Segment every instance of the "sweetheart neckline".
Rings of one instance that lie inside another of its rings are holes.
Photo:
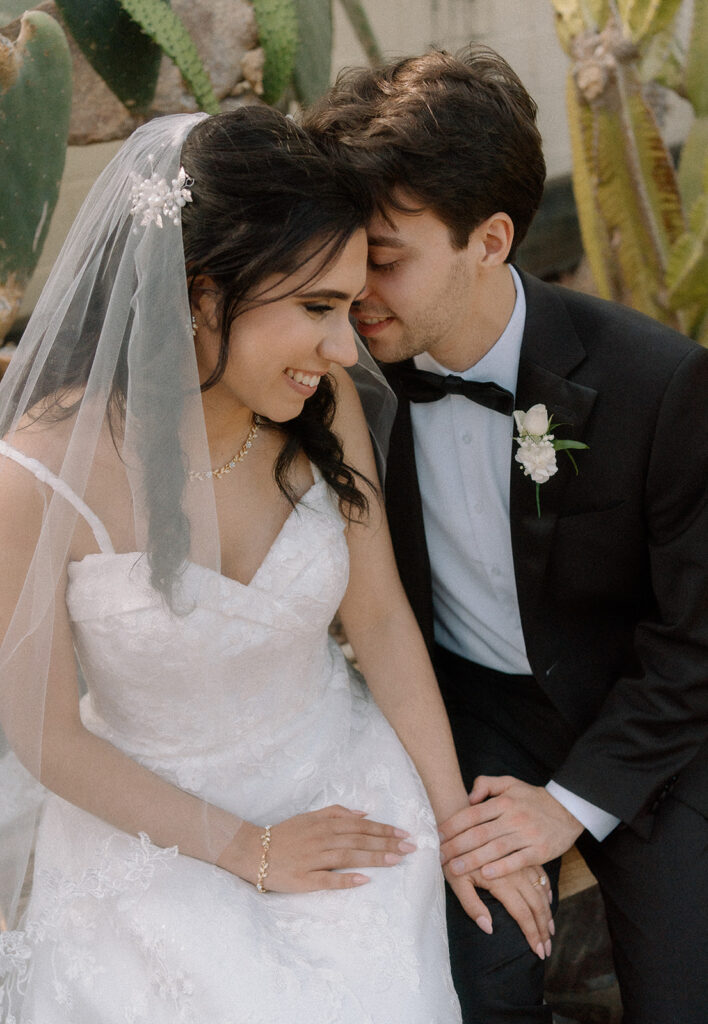
[[[212,568],[189,560],[186,564],[186,569],[195,569],[210,574],[244,589],[250,589],[269,560],[272,553],[293,517],[308,496],[321,484],[327,484],[323,477],[314,481],[293,506],[286,517],[258,567],[247,584]],[[133,558],[136,562],[145,555],[145,551],[133,551],[121,552],[112,551],[108,552],[94,552],[86,554],[80,559],[69,561],[68,566],[74,570],[88,562],[100,559],[110,559]]]

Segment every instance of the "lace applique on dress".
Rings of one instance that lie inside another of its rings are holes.
[[[165,779],[249,821],[275,824],[293,815],[339,803],[408,830],[419,848],[395,867],[366,869],[370,883],[349,891],[259,895],[253,886],[219,868],[121,833],[53,795],[47,797],[38,836],[33,891],[21,930],[0,938],[0,959],[7,972],[0,986],[0,1020],[22,1024],[424,1024],[460,1024],[459,1008],[450,977],[444,914],[444,894],[434,817],[411,761],[362,682],[354,676],[328,630],[347,585],[347,548],[341,516],[325,484],[317,481],[288,520],[249,587],[197,566],[188,566],[182,578],[187,614],[174,615],[151,589],[145,565],[126,555],[98,554],[71,566],[67,598],[76,648],[88,690],[80,705],[83,725]]]

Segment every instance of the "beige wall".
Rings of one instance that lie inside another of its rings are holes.
[[[558,41],[554,26],[552,0],[364,0],[364,5],[385,54],[391,56],[422,52],[433,43],[453,51],[473,40],[485,43],[501,53],[518,73],[539,106],[539,121],[550,178],[569,173],[571,162],[565,107],[565,88],[568,60]],[[339,5],[336,5],[334,69],[365,63],[363,54]],[[666,135],[671,143],[684,137],[691,115],[687,105],[677,100],[667,114]],[[685,14],[686,23],[690,12],[687,4]]]
[[[365,0],[365,7],[380,44],[387,56],[421,52],[433,44],[453,51],[474,40],[487,44],[503,55],[517,72],[539,105],[539,119],[549,171],[552,176],[565,173],[570,169],[569,147],[565,115],[564,94],[567,59],[556,38],[551,0]],[[336,3],[334,69],[365,62],[362,52],[340,7]]]

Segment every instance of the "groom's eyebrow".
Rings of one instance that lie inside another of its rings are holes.
[[[374,247],[397,248],[404,248],[406,244],[399,237],[392,235],[368,235],[367,237],[368,245]]]

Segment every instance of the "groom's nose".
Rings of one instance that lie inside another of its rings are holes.
[[[372,293],[372,290],[367,280],[367,282],[364,287],[351,304],[350,311],[351,314],[355,314],[359,308],[362,302],[366,301]]]

